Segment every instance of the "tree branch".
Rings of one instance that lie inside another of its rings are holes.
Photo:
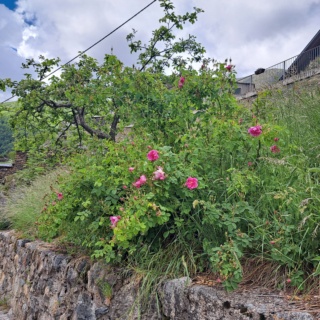
[[[77,112],[77,116],[76,114],[77,120],[77,121],[83,129],[91,135],[97,136],[100,139],[105,139],[110,140],[112,139],[110,135],[103,132],[99,130],[96,130],[90,127],[86,122],[84,118],[84,116],[83,109],[80,113],[78,109]]]
[[[72,124],[71,122],[61,133],[56,140],[55,144],[57,145],[60,140],[60,139],[68,130]],[[80,146],[81,144],[81,137],[79,137],[80,141]]]
[[[43,101],[43,103],[50,107],[54,109],[65,108],[72,108],[74,104],[70,103],[65,102],[67,103],[60,102],[58,103],[52,100],[47,100],[40,98],[39,99]],[[42,105],[41,103],[40,107]]]
[[[119,123],[120,117],[120,116],[115,113],[113,117],[113,120],[111,125],[109,134],[112,140],[115,141],[117,130],[117,124]]]
[[[80,147],[82,143],[82,137],[79,129],[79,125],[77,120],[77,116],[74,109],[72,109],[73,117],[74,117],[74,121],[76,125],[78,135],[80,143]]]

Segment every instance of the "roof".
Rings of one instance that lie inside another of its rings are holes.
[[[291,74],[295,74],[300,73],[300,72],[305,70],[309,65],[311,61],[320,56],[320,52],[319,48],[320,44],[320,29],[297,57],[288,69],[286,73],[290,75]],[[283,80],[282,76],[279,80]]]
[[[300,72],[305,71],[310,72],[307,70],[314,68],[310,63],[314,61],[316,63],[316,68],[319,68],[320,68],[320,63],[319,59],[320,55],[320,29],[318,31],[301,52],[301,53],[296,56],[289,59],[281,62],[269,68],[265,69],[265,72],[257,75],[253,74],[249,76],[242,78],[236,80],[239,85],[246,85],[251,88],[253,84],[256,89],[262,88],[263,86],[272,84],[290,77],[293,75],[299,74]]]
[[[318,46],[320,46],[320,29],[307,45],[302,51],[301,53],[302,53],[309,50],[314,48]]]

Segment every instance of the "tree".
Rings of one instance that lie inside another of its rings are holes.
[[[160,19],[161,26],[153,32],[148,45],[142,45],[141,41],[134,41],[134,32],[127,37],[132,52],[141,51],[137,62],[141,66],[140,69],[125,67],[114,55],[106,55],[104,61],[100,65],[95,59],[82,54],[78,62],[60,66],[60,59],[50,59],[40,56],[39,61],[29,59],[23,64],[23,68],[27,70],[33,69],[38,79],[32,78],[31,73],[26,73],[23,80],[16,82],[9,79],[1,80],[1,87],[10,87],[13,94],[19,97],[20,106],[12,124],[19,127],[22,123],[25,130],[24,138],[26,146],[31,141],[42,144],[48,140],[48,136],[57,143],[61,143],[61,138],[66,136],[67,132],[77,133],[79,144],[88,135],[102,139],[115,140],[119,123],[132,120],[133,113],[127,113],[128,107],[142,104],[143,99],[135,84],[138,79],[149,78],[149,82],[155,86],[162,87],[165,82],[172,81],[167,77],[160,78],[155,72],[163,72],[165,68],[171,66],[180,73],[192,61],[200,61],[205,51],[203,47],[195,41],[195,36],[189,36],[187,40],[181,39],[175,41],[174,30],[183,28],[184,23],[194,23],[202,9],[194,8],[194,12],[183,15],[175,15],[172,1],[164,0],[158,0],[166,15]],[[62,71],[60,76],[52,76],[44,82],[45,76],[57,67],[60,67]],[[178,55],[186,51],[191,54],[187,60]]]
[[[196,22],[199,13],[203,12],[202,9],[194,7],[194,12],[181,15],[177,15],[173,12],[174,8],[172,1],[164,0],[160,2],[160,6],[164,9],[165,15],[158,21],[163,24],[153,32],[149,44],[142,44],[141,40],[135,41],[134,40],[136,32],[135,30],[127,36],[127,41],[129,41],[129,46],[132,52],[141,52],[138,59],[138,63],[140,66],[140,71],[144,70],[149,66],[152,71],[162,73],[167,68],[171,66],[176,69],[184,68],[189,63],[201,61],[206,50],[196,41],[196,37],[190,34],[186,40],[182,38],[175,42],[176,37],[173,32],[174,29],[183,29],[183,25],[188,22],[192,24]],[[178,54],[189,53],[189,57],[186,59]]]

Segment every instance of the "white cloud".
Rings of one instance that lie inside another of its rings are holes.
[[[213,57],[221,60],[225,58],[232,57],[237,67],[238,73],[252,73],[257,67],[268,67],[294,55],[299,54],[319,29],[320,1],[308,0],[275,0],[261,1],[249,0],[245,1],[231,0],[224,2],[216,0],[203,3],[203,7],[206,12],[202,15],[201,22],[197,27],[196,31],[203,43],[206,43],[208,53]],[[201,5],[201,1],[194,0],[192,3]],[[203,28],[204,24],[207,28]]]
[[[57,0],[53,1],[33,0],[19,0],[17,10],[25,19],[33,21],[33,23],[37,28],[37,39],[34,44],[41,51],[47,51],[52,58],[58,56],[63,60],[68,60],[87,48],[110,32],[150,2],[145,0],[139,0],[129,3],[125,0],[112,1],[98,0],[82,2],[80,6],[77,0]],[[133,28],[145,30],[152,27],[160,16],[156,17],[157,13],[161,12],[156,3],[152,7],[128,24],[122,28],[114,35],[105,40],[91,51],[87,54],[96,54],[101,56],[105,53],[110,53],[112,46],[116,53],[123,57],[128,56],[129,50],[126,43],[125,37]],[[145,32],[141,32],[143,37]],[[126,49],[125,56],[123,50]]]
[[[23,58],[30,58],[39,57],[40,55],[47,56],[48,56],[48,52],[44,51],[38,50],[36,45],[37,41],[38,33],[38,28],[32,25],[25,28],[22,33],[22,40],[19,45],[17,49],[17,54]]]

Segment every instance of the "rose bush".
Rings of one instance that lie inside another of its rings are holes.
[[[136,123],[126,140],[116,143],[97,141],[88,142],[89,154],[74,156],[72,163],[73,171],[60,186],[64,200],[53,203],[57,194],[47,204],[38,222],[39,235],[48,240],[59,237],[85,248],[96,258],[102,257],[108,261],[120,261],[142,250],[151,254],[162,250],[172,243],[192,243],[193,250],[201,253],[198,260],[199,270],[210,269],[218,273],[226,288],[233,289],[241,279],[242,270],[240,261],[247,251],[258,252],[263,244],[264,254],[280,264],[288,265],[292,270],[298,267],[302,252],[310,251],[310,245],[304,241],[303,234],[309,226],[305,223],[299,228],[293,227],[310,213],[308,206],[301,206],[304,200],[310,198],[310,189],[297,193],[287,187],[304,179],[300,171],[292,168],[305,160],[296,156],[285,158],[288,152],[296,149],[286,142],[286,131],[267,120],[266,114],[260,110],[252,110],[238,105],[232,94],[233,72],[226,72],[225,65],[215,63],[212,70],[207,65],[197,73],[190,70],[183,70],[188,79],[181,89],[164,86],[163,82],[175,83],[180,77],[163,78],[147,73],[136,75],[133,87],[137,96],[135,109],[129,109]],[[270,148],[276,142],[281,153],[273,154]],[[303,215],[286,216],[286,212],[299,212],[303,210]],[[278,239],[279,234],[286,245],[280,247]],[[110,217],[121,217],[117,222],[111,223]],[[279,217],[271,212],[285,212]],[[297,230],[295,237],[291,237],[292,230]],[[297,245],[300,241],[303,245],[298,250]]]
[[[281,155],[285,155],[292,147],[286,143],[285,130],[252,116],[251,110],[238,105],[226,86],[226,91],[220,91],[218,104],[215,96],[201,101],[197,109],[205,108],[205,111],[193,113],[182,107],[176,114],[176,121],[170,120],[171,128],[167,122],[167,113],[157,113],[155,118],[147,118],[150,122],[163,120],[164,126],[151,126],[144,122],[146,118],[140,119],[145,125],[135,127],[130,137],[116,144],[108,142],[92,142],[90,158],[86,153],[75,156],[72,163],[73,172],[61,182],[60,189],[64,198],[53,205],[49,200],[38,222],[39,236],[48,240],[59,237],[88,249],[95,258],[103,258],[108,261],[123,261],[141,252],[156,253],[173,243],[189,243],[198,255],[198,271],[210,269],[218,274],[219,278],[227,289],[232,289],[241,281],[242,273],[241,260],[247,252],[258,252],[262,244],[265,255],[295,271],[303,253],[311,249],[303,235],[309,229],[311,221],[296,228],[296,221],[304,219],[310,212],[307,205],[301,206],[304,200],[310,198],[309,191],[297,192],[286,184],[292,185],[294,181],[304,181],[300,171],[291,169],[303,159],[296,157],[284,160],[269,153],[276,135]],[[170,91],[166,97],[179,105],[183,102],[190,108],[190,97],[194,92],[190,84],[198,87],[197,76],[190,75],[183,89],[174,93]],[[225,73],[222,69],[218,84],[223,85]],[[294,283],[301,283],[301,276],[292,277]],[[189,114],[182,118],[183,111]],[[58,196],[54,192],[52,201]],[[292,216],[286,212],[297,212]],[[171,147],[165,144],[173,141]],[[166,127],[166,135],[161,131]],[[257,126],[257,120],[263,124]],[[296,233],[292,238],[293,229]]]
[[[251,139],[247,129],[253,121],[248,110],[238,106],[232,96],[222,95],[229,107],[220,112],[215,103],[206,101],[206,111],[197,114],[197,119],[191,126],[187,121],[184,133],[175,136],[175,145],[165,146],[155,143],[147,127],[135,129],[131,138],[114,144],[109,142],[97,143],[101,147],[91,146],[95,151],[95,156],[79,155],[73,161],[74,171],[61,186],[64,196],[64,202],[51,206],[39,221],[40,235],[49,239],[64,233],[67,240],[88,248],[96,258],[102,257],[108,261],[119,261],[140,250],[156,251],[175,241],[196,241],[198,250],[202,250],[203,254],[200,265],[210,264],[212,270],[218,272],[228,288],[233,288],[241,279],[241,265],[237,262],[252,243],[246,219],[251,220],[255,212],[253,204],[256,200],[255,196],[259,181],[255,167],[269,152],[269,146],[273,140],[274,134],[272,126],[264,123],[265,132],[259,134],[259,140]],[[229,253],[225,256],[216,254],[224,251]],[[238,121],[241,113],[242,122]],[[223,264],[225,269],[219,269]]]

